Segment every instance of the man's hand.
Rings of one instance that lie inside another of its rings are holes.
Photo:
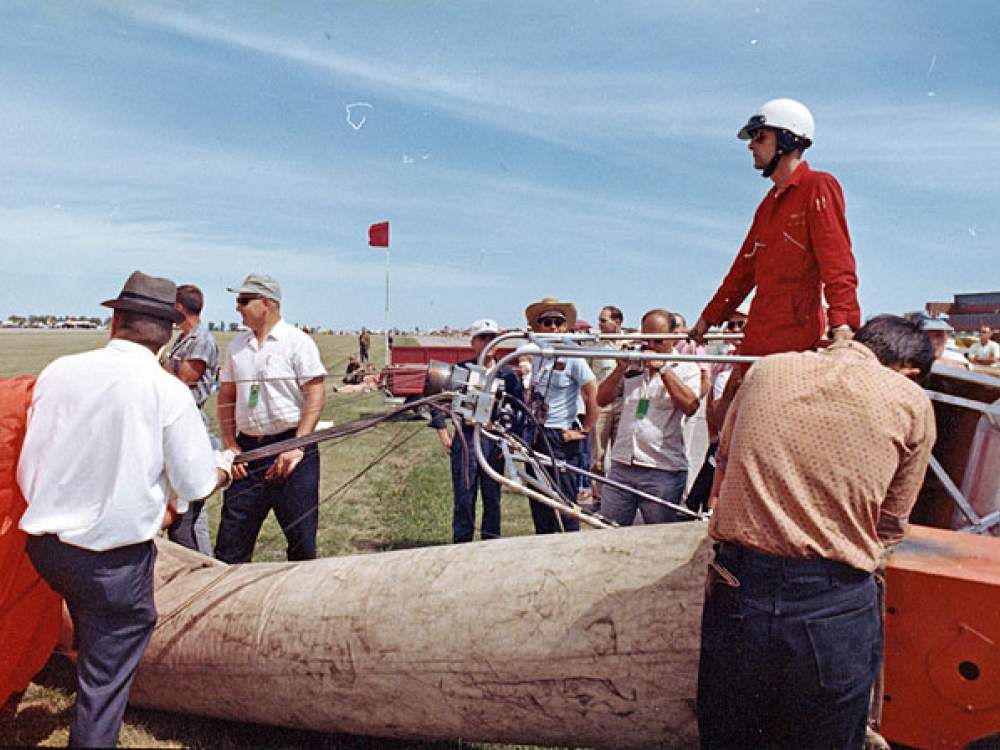
[[[587,435],[587,432],[579,430],[569,429],[564,429],[562,432],[563,441],[567,442],[580,441],[586,439]]]
[[[161,531],[169,528],[178,516],[175,505],[176,497],[172,495],[168,500],[168,501],[164,517],[161,526]]]
[[[247,477],[247,463],[233,463],[231,466],[231,475],[232,481],[237,481]],[[225,450],[231,452],[235,458],[241,452],[241,448],[238,445],[234,444],[226,447]]]
[[[834,342],[848,340],[852,339],[854,334],[852,329],[847,325],[842,325],[831,329],[832,338]]]
[[[446,428],[440,428],[436,430],[441,444],[446,453],[450,452],[452,444],[452,440]]]
[[[699,318],[693,327],[688,331],[688,337],[698,344],[704,344],[704,337],[709,327],[709,323],[704,318],[700,317]]]
[[[298,448],[281,453],[269,468],[265,474],[264,479],[268,481],[286,478],[293,472],[304,456],[304,449]]]

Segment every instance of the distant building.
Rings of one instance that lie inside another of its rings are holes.
[[[81,320],[70,319],[66,320],[60,321],[53,327],[61,329],[98,329],[98,324],[93,321],[87,320]]]
[[[975,331],[985,324],[995,330],[1000,329],[1000,291],[988,292],[955,294],[952,302],[928,302],[925,307],[928,313],[934,316],[947,315],[950,323],[957,331]]]

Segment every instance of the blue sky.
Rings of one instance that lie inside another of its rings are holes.
[[[618,304],[633,322],[649,307],[666,306],[695,318],[727,270],[766,187],[735,131],[761,103],[781,95],[808,103],[818,123],[810,164],[836,174],[845,191],[865,314],[914,309],[957,292],[1000,288],[997,270],[1000,193],[1000,4],[993,2],[631,2],[241,2],[143,3],[8,2],[0,6],[0,257],[7,272],[0,313],[99,314],[133,268],[197,284],[207,292],[207,319],[237,320],[226,288],[257,269],[282,281],[289,321],[340,328],[382,324],[384,255],[366,246],[367,226],[383,218],[392,221],[392,322],[402,326],[464,325],[485,315],[519,326],[527,303],[549,294],[574,301],[591,322],[602,303]]]

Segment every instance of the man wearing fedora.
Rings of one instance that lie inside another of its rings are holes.
[[[325,401],[324,381],[326,371],[312,337],[284,321],[281,315],[282,292],[278,281],[268,275],[251,273],[238,288],[227,289],[237,294],[236,308],[248,330],[235,338],[229,345],[220,377],[218,419],[223,446],[238,453],[314,432]],[[250,562],[261,525],[272,509],[286,537],[288,560],[315,559],[318,524],[319,453],[315,444],[235,466],[233,485],[225,494],[214,556],[227,563]]]
[[[173,324],[182,318],[175,308],[176,288],[172,281],[134,272],[117,298],[101,303],[113,309],[110,342],[102,349],[58,358],[41,372],[36,382],[16,478],[28,505],[19,527],[29,535],[25,549],[40,575],[65,599],[72,619],[77,650],[77,698],[70,727],[70,746],[116,746],[132,679],[157,619],[153,596],[154,536],[188,508],[189,503],[203,499],[227,482],[233,454],[214,452],[197,407],[186,386],[161,368],[155,354],[170,340]]]
[[[530,407],[534,418],[527,420],[534,450],[562,461],[572,462],[579,452],[581,443],[594,429],[599,413],[596,378],[584,358],[568,357],[555,359],[535,357],[532,364]],[[574,329],[577,316],[575,305],[550,297],[529,305],[525,312],[528,325],[534,332],[546,334],[565,333]],[[579,521],[532,500],[530,505],[536,533],[541,534],[579,530]],[[577,477],[570,472],[549,468],[549,472],[566,501],[575,502],[577,495]],[[585,413],[582,426],[575,425],[579,398],[583,399]]]

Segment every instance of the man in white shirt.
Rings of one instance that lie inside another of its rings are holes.
[[[598,415],[596,378],[584,359],[573,357],[555,359],[534,357],[529,403],[532,413],[526,431],[535,450],[560,461],[573,462],[579,454],[581,442],[594,430]],[[525,313],[529,327],[534,331],[547,334],[566,333],[574,329],[577,315],[574,304],[549,297],[527,306]],[[545,534],[579,530],[579,520],[532,500],[530,506],[536,534]],[[551,467],[548,472],[566,502],[574,503],[577,497],[577,477],[570,472]],[[579,410],[578,402],[582,398],[584,405],[584,418],[579,430],[574,424]]]
[[[104,349],[58,358],[41,372],[35,385],[18,470],[18,483],[28,504],[19,527],[29,535],[26,550],[39,573],[66,601],[73,623],[79,658],[77,666],[77,697],[70,729],[70,746],[116,746],[132,679],[157,619],[153,598],[154,536],[193,502],[205,498],[228,479],[226,457],[213,452],[205,426],[187,387],[160,367],[155,353],[171,339],[171,322],[179,322],[175,307],[175,283],[136,272],[130,276],[118,298],[101,303],[114,309],[110,341]]]
[[[973,364],[984,365],[993,365],[1000,361],[1000,345],[995,341],[991,340],[992,332],[990,327],[985,325],[980,328],[979,335],[979,341],[970,348],[967,354],[968,358]]]
[[[261,274],[249,274],[238,289],[228,289],[237,294],[236,308],[248,330],[230,342],[220,377],[218,419],[223,446],[238,453],[314,432],[325,402],[324,381],[326,373],[313,338],[281,319],[281,287],[274,278]],[[261,525],[272,509],[286,537],[288,560],[315,560],[318,522],[319,454],[316,444],[283,452],[275,457],[235,465],[233,486],[225,493],[220,525],[216,540],[215,557],[227,563],[250,562]]]
[[[624,381],[624,398],[621,418],[615,440],[608,453],[610,460],[607,476],[611,479],[672,503],[679,503],[685,488],[688,469],[681,418],[694,414],[698,410],[701,369],[696,363],[649,361],[640,374],[626,378],[627,361],[620,359],[615,370],[599,387],[597,397],[598,405],[609,404]],[[612,485],[602,488],[601,514],[621,525],[631,525],[638,509],[642,514],[644,523],[660,523],[678,520],[673,509]],[[656,308],[643,315],[641,333],[666,334],[673,331],[673,315],[667,311]],[[667,354],[673,351],[673,341],[651,338],[644,346],[646,350]]]

